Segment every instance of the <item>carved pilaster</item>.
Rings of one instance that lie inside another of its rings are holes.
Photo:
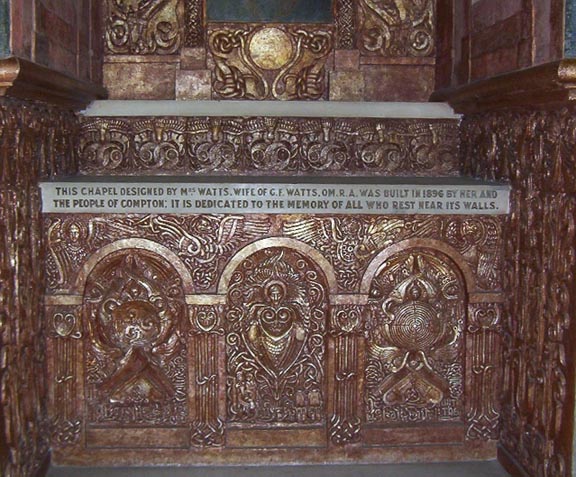
[[[205,26],[204,19],[205,0],[186,0],[185,5],[185,47],[200,47],[204,45]]]
[[[489,440],[498,438],[500,413],[500,406],[498,400],[498,396],[492,391],[499,388],[501,372],[501,353],[500,334],[502,322],[502,310],[500,304],[482,303],[480,304],[470,304],[468,309],[467,340],[467,373],[468,377],[467,402],[467,413],[466,418],[468,427],[466,435],[467,439]]]
[[[220,408],[221,396],[224,397],[224,386],[225,378],[221,360],[224,348],[224,331],[223,327],[224,311],[224,305],[208,305],[206,306],[190,306],[189,310],[191,326],[190,334],[191,340],[189,360],[191,364],[189,371],[190,375],[190,406],[192,410],[192,428],[191,441],[193,446],[206,447],[222,446],[224,442],[224,417]]]
[[[335,15],[335,21],[337,29],[337,49],[352,50],[355,46],[356,27],[355,8],[355,4],[354,0],[336,0]]]
[[[333,398],[332,412],[329,425],[329,437],[332,444],[341,445],[359,442],[361,437],[361,385],[363,381],[361,368],[363,363],[364,341],[361,335],[363,307],[358,305],[334,305],[331,309],[331,321],[330,325],[331,348],[334,371],[334,382],[332,390]]]
[[[50,395],[51,399],[52,441],[53,445],[60,448],[79,445],[82,422],[82,415],[79,410],[83,404],[78,400],[83,396],[82,389],[82,366],[79,366],[78,357],[82,351],[82,341],[83,336],[81,324],[79,320],[81,310],[77,307],[59,307],[55,308],[48,308],[48,341],[52,380],[49,384],[51,391]]]
[[[567,477],[571,473],[574,396],[574,366],[571,354],[574,332],[570,317],[574,315],[576,296],[573,285],[576,272],[576,255],[574,248],[576,237],[575,173],[573,151],[576,144],[576,118],[574,108],[498,112],[467,116],[462,125],[462,162],[464,172],[479,178],[511,181],[513,188],[511,214],[505,251],[504,274],[504,287],[507,292],[502,330],[503,360],[503,385],[500,440],[503,454],[509,457],[529,475]],[[504,82],[504,91],[513,91],[512,83]],[[528,71],[525,80],[531,79]]]

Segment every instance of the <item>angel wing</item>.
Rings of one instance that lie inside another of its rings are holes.
[[[270,222],[268,218],[253,216],[243,216],[234,215],[224,217],[220,223],[218,230],[217,241],[218,251],[221,253],[226,253],[237,249],[240,244],[249,242],[268,235],[270,227]]]
[[[342,240],[337,231],[337,225],[334,218],[328,219],[321,219],[311,218],[309,219],[300,220],[285,223],[284,228],[285,235],[302,241],[308,243],[312,243],[316,244],[334,241],[338,242]]]

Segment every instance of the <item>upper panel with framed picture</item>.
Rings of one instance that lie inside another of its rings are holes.
[[[225,99],[413,101],[427,100],[434,87],[437,49],[436,26],[439,7],[448,12],[450,0],[125,0],[105,0],[105,82],[113,99]]]

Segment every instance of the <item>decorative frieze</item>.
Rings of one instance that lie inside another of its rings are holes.
[[[84,174],[98,175],[167,173],[176,174],[210,173],[214,172],[272,174],[304,174],[308,172],[398,175],[455,175],[458,170],[458,157],[457,122],[449,120],[397,119],[331,119],[271,118],[87,118],[83,120],[80,144],[81,170]]]

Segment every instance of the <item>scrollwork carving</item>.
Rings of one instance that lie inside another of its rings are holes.
[[[144,215],[135,217],[83,217],[77,216],[63,219],[55,217],[47,218],[48,238],[48,249],[47,272],[49,279],[49,285],[52,290],[69,289],[87,258],[103,246],[118,240],[139,236],[158,242],[174,251],[189,268],[195,288],[203,290],[212,289],[226,260],[244,244],[267,235],[270,228],[270,219],[258,216],[242,216],[230,215],[226,216],[204,215],[169,216]]]
[[[135,174],[172,173],[187,174],[217,172],[305,174],[314,171],[329,173],[380,173],[385,175],[406,174],[425,176],[434,174],[447,175],[456,174],[458,170],[457,123],[453,121],[429,120],[408,120],[334,119],[312,120],[301,118],[176,118],[162,118],[144,121],[136,118],[92,118],[84,120],[80,143],[80,155],[82,159],[82,172],[86,174]]]
[[[83,170],[87,173],[104,174],[123,170],[130,167],[130,159],[128,156],[128,152],[131,145],[131,131],[130,124],[125,121],[113,119],[108,119],[104,121],[100,120],[87,120],[82,123],[82,134],[80,140],[80,155],[83,160]]]
[[[132,0],[128,1],[114,0],[106,0],[107,10],[105,28],[105,40],[106,52],[110,54],[136,54],[140,55],[155,54],[173,54],[180,49],[183,37],[184,0]]]
[[[327,28],[317,29],[303,25],[294,26],[284,25],[265,26],[240,24],[214,28],[208,32],[208,49],[214,62],[214,73],[213,92],[220,99],[271,99],[294,100],[318,99],[326,95],[326,78],[325,63],[334,46],[333,31]],[[269,53],[271,44],[275,48],[273,57]]]
[[[380,55],[388,57],[424,57],[433,55],[435,44],[435,0],[359,0],[360,19],[359,47],[365,55]]]

